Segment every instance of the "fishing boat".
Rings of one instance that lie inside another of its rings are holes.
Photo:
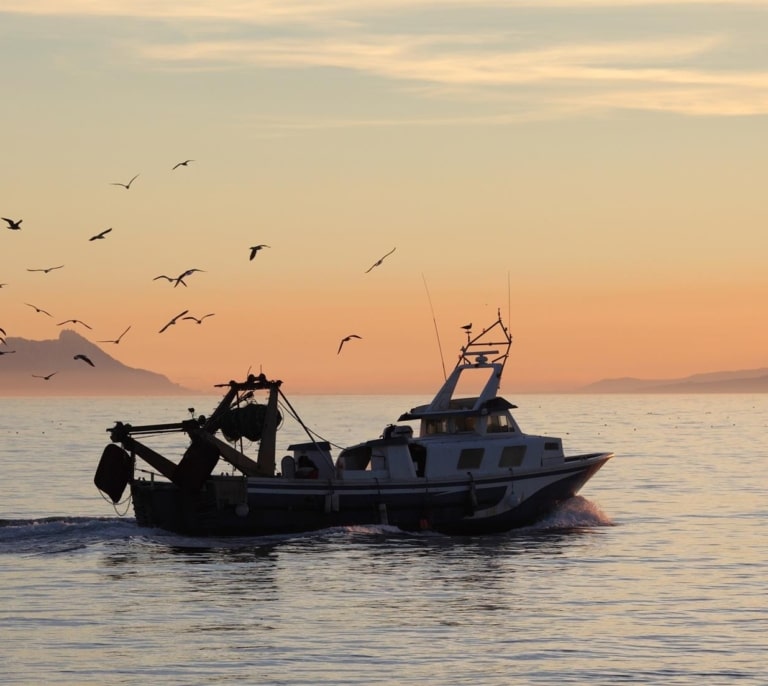
[[[95,485],[118,506],[128,486],[137,524],[195,536],[247,536],[296,533],[335,527],[362,525],[389,525],[407,531],[430,530],[442,533],[467,535],[496,533],[532,523],[574,495],[614,454],[607,452],[565,455],[561,438],[523,433],[510,411],[517,407],[498,394],[513,338],[499,316],[493,324],[475,336],[468,331],[456,365],[430,403],[409,409],[394,423],[387,424],[379,436],[341,449],[334,460],[330,444],[305,425],[283,392],[281,382],[260,374],[223,384],[224,396],[210,416],[191,417],[179,422],[137,426],[119,421],[108,430],[111,440],[102,453],[94,479]],[[295,418],[306,431],[307,441],[290,444],[277,465],[277,435],[285,414]],[[181,434],[176,462],[148,444],[152,437],[162,436],[165,444],[171,434]]]

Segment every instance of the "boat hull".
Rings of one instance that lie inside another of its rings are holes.
[[[403,482],[378,480],[363,484],[346,482],[342,479],[301,479],[212,476],[199,491],[185,491],[167,481],[133,480],[131,489],[137,523],[145,527],[155,527],[193,536],[253,536],[297,533],[342,526],[391,525],[407,531],[430,530],[448,534],[474,534],[497,533],[530,524],[553,510],[558,504],[574,496],[609,458],[610,454],[594,454],[552,470],[480,478],[476,477],[437,481],[423,480]]]

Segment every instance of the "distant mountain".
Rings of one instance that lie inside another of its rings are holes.
[[[768,368],[750,370],[728,371],[697,374],[678,379],[664,379],[646,380],[634,378],[605,379],[580,388],[577,392],[590,393],[759,393],[768,392]]]
[[[0,356],[0,395],[171,395],[186,394],[194,392],[170,381],[167,377],[150,371],[128,367],[115,359],[74,331],[65,329],[61,331],[58,339],[37,341],[16,337],[8,337],[2,348],[3,352],[16,351]],[[73,357],[80,354],[87,356],[94,363],[93,367]],[[52,374],[49,380],[36,378],[32,375],[44,376]]]

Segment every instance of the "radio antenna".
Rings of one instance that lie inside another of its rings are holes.
[[[447,380],[447,376],[444,359],[436,320],[433,306],[430,294],[424,274],[422,272],[422,278],[430,307],[438,345],[444,377]]]

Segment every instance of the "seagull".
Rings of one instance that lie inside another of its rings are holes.
[[[51,271],[62,268],[65,265],[60,265],[58,266],[46,268],[37,268],[35,269],[27,268],[27,271],[32,272],[43,272],[47,274]]]
[[[0,350],[0,355],[2,355],[14,353],[17,352],[14,350],[4,351]]]
[[[64,321],[57,324],[59,326],[69,323],[81,324],[87,328],[92,330],[92,327],[88,325],[84,322],[78,319],[70,319]]]
[[[96,342],[107,343],[112,343],[119,344],[119,343],[122,338],[128,331],[131,327],[132,326],[128,326],[117,338],[118,339],[108,340],[104,340],[98,341]]]
[[[0,343],[7,346],[7,341],[5,337],[1,336],[0,337]]]
[[[170,282],[174,283],[174,287],[178,286],[180,283],[186,287],[188,285],[183,281],[184,277],[188,276],[196,272],[201,272],[205,270],[193,268],[185,271],[177,277],[171,277],[163,274],[153,278],[153,280],[164,279],[168,280]]]
[[[387,257],[393,253],[396,249],[397,248],[393,248],[392,250],[387,253],[383,256],[377,261],[368,269],[367,269],[365,273],[369,273],[371,271],[376,267],[381,265],[386,257]]]
[[[50,378],[56,374],[58,372],[54,372],[47,375],[40,375],[32,374],[33,377],[38,378],[44,379],[46,381],[50,380]]]
[[[186,316],[181,318],[184,320],[194,320],[197,324],[201,324],[203,320],[207,318],[207,317],[214,316],[215,313],[210,313],[198,318],[197,318],[193,316]]]
[[[186,287],[188,285],[183,281],[184,277],[191,275],[196,272],[203,272],[204,270],[194,268],[185,271],[181,274],[175,279],[174,288],[178,286],[180,283]]]
[[[159,333],[163,333],[166,329],[175,324],[177,320],[188,313],[188,310],[185,310],[180,313],[174,317],[160,329]]]
[[[94,364],[86,355],[82,354],[78,354],[73,357],[73,359],[77,360],[81,360],[93,367],[95,366]]]
[[[7,335],[6,331],[2,328],[0,328],[0,332],[4,335],[2,336],[7,336]]]
[[[0,283],[0,288],[2,288],[8,285],[7,283]]]
[[[194,161],[196,160],[188,159],[186,160],[178,163],[171,169],[174,170],[181,166],[188,166],[189,163]]]
[[[343,338],[340,343],[337,351],[337,355],[340,353],[343,346],[345,342],[349,341],[353,338],[359,339],[363,338],[360,336],[355,334],[351,334]]]
[[[250,249],[250,255],[249,260],[253,260],[258,252],[263,248],[268,248],[271,246],[264,244],[257,244],[259,245],[251,246]]]
[[[193,268],[185,271],[177,277],[177,280],[180,280],[187,276],[188,276],[196,272],[203,272],[205,271],[197,268]]]
[[[103,239],[107,233],[111,232],[112,228],[111,227],[93,236],[88,239],[89,241],[93,241],[99,239]]]
[[[136,174],[126,185],[125,183],[115,182],[114,182],[109,185],[116,185],[124,187],[127,191],[130,187],[133,182],[139,175],[140,174]]]
[[[23,221],[23,219],[15,220],[8,218],[2,217],[2,219],[8,223],[8,230],[22,230],[20,225]]]
[[[461,328],[468,332],[468,334],[472,327],[472,323],[469,323],[469,324],[461,326]]]
[[[45,314],[50,317],[53,317],[50,313],[43,309],[37,307],[37,306],[28,303],[24,303],[36,310],[36,312]]]

